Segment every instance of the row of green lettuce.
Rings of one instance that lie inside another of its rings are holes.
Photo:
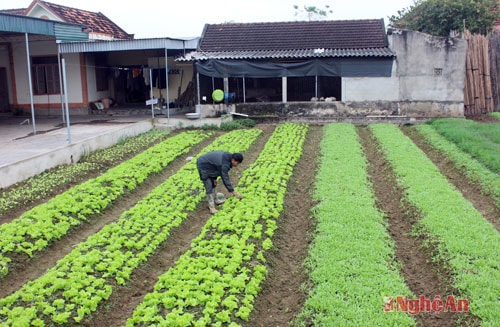
[[[301,326],[415,326],[415,320],[404,312],[385,313],[383,309],[383,298],[404,295],[412,297],[411,292],[398,272],[398,268],[395,262],[394,244],[387,232],[387,224],[384,220],[384,215],[377,208],[367,172],[367,160],[364,155],[355,127],[350,124],[331,124],[324,127],[324,135],[321,142],[320,167],[316,177],[314,198],[318,203],[313,210],[317,223],[314,241],[310,249],[307,261],[313,286],[308,295],[302,311],[297,317],[295,324]]]
[[[308,125],[287,123],[278,126],[255,162],[244,172],[237,189],[243,196],[242,200],[228,199],[219,212],[211,217],[198,236],[192,242],[190,247],[166,273],[160,277],[152,293],[147,294],[127,322],[126,326],[239,326],[244,321],[248,321],[256,297],[267,274],[266,262],[264,254],[273,247],[272,237],[277,226],[277,220],[283,210],[286,187],[295,166],[302,153],[302,146],[308,129]]]
[[[0,300],[0,326],[50,326],[54,324],[74,325],[91,316],[92,312],[112,294],[115,283],[126,285],[136,267],[147,260],[168,237],[172,229],[186,219],[188,213],[193,210],[203,197],[203,186],[196,171],[196,160],[192,160],[155,189],[132,208],[124,212],[116,222],[106,226],[83,242],[78,244],[76,248],[40,277],[27,283],[18,291]],[[202,150],[200,154],[217,149],[232,152],[245,152],[262,131],[256,130],[240,130],[228,133],[218,138],[209,146]]]
[[[0,278],[7,275],[11,254],[27,254],[30,258],[34,254],[44,249],[55,240],[59,239],[68,233],[70,229],[81,224],[92,216],[101,212],[111,205],[114,201],[126,193],[132,191],[152,174],[161,172],[168,164],[181,155],[188,152],[192,147],[207,138],[209,134],[203,132],[189,131],[170,138],[152,147],[132,158],[96,177],[76,186],[40,205],[33,208],[11,222],[0,225]]]
[[[438,169],[412,141],[402,133],[398,127],[393,125],[369,125],[382,150],[395,172],[398,185],[405,190],[403,195],[410,205],[420,212],[422,218],[418,222],[415,232],[424,234],[435,246],[434,260],[438,260],[448,266],[453,278],[453,286],[460,296],[469,300],[471,313],[480,318],[483,326],[500,326],[500,260],[500,234],[462,195],[455,187],[448,182]]]
[[[490,195],[494,200],[497,208],[500,208],[500,175],[491,171],[480,162],[467,153],[463,151],[454,143],[449,141],[441,135],[430,125],[424,124],[416,126],[417,131],[424,137],[427,142],[453,162],[455,167],[459,170],[464,172],[469,180],[479,185],[484,193]],[[498,128],[498,132],[500,135],[500,125]],[[500,148],[499,150],[499,157],[500,155]]]
[[[115,145],[95,152],[84,157],[80,161],[70,165],[62,165],[51,170],[29,178],[25,181],[18,183],[7,189],[1,190],[0,203],[0,216],[4,214],[8,211],[21,205],[27,205],[33,202],[49,197],[55,190],[63,188],[67,185],[73,183],[77,183],[91,174],[98,172],[116,165],[131,155],[137,154],[147,148],[165,139],[171,132],[167,130],[159,130],[155,129],[139,135],[135,137],[122,140]]]

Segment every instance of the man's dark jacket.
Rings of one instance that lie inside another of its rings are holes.
[[[216,178],[220,175],[225,186],[229,192],[233,192],[235,190],[231,184],[230,179],[228,174],[230,169],[232,168],[231,159],[232,156],[231,153],[222,151],[214,151],[205,154],[199,157],[197,161],[197,167],[200,175],[200,179],[203,180],[209,178]]]

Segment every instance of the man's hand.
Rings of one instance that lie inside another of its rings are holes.
[[[236,192],[232,192],[233,195],[237,198],[241,200],[242,199],[242,195]]]

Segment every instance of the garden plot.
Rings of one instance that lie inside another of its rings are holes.
[[[195,171],[178,170],[179,180],[173,184],[183,189],[175,199],[161,186],[133,208],[123,213],[117,223],[107,226],[75,247],[75,251],[61,260],[43,276],[0,299],[0,324],[24,326],[23,319],[30,319],[32,325],[91,326],[143,326],[162,325],[185,326],[242,326],[303,324],[308,325],[417,325],[421,314],[404,310],[384,312],[384,298],[394,296],[416,299],[422,294],[412,292],[406,284],[388,232],[391,222],[384,219],[383,206],[374,196],[365,153],[352,124],[333,124],[324,128],[321,138],[321,151],[311,145],[311,129],[319,128],[302,124],[282,124],[265,132],[271,135],[264,146],[252,149],[257,159],[246,168],[236,187],[246,197],[241,201],[229,199],[220,212],[210,218],[201,201],[202,193]],[[404,237],[422,237],[431,251],[425,253],[440,267],[449,268],[457,283],[452,284],[454,295],[468,299],[470,312],[481,324],[494,326],[500,323],[497,310],[500,291],[494,285],[500,279],[497,259],[500,254],[498,232],[458,191],[454,190],[439,171],[397,126],[374,125],[369,127],[381,148],[377,155],[388,162],[403,190],[401,194],[416,212],[415,233]],[[172,264],[155,274],[145,290],[135,271],[147,272],[151,259],[174,229],[184,230],[195,213],[208,219],[195,239],[179,232],[175,238],[190,240]],[[311,241],[307,270],[300,261],[285,262],[277,258],[290,254],[294,244],[306,244]],[[116,290],[128,288],[130,293],[148,293],[131,308],[127,299],[112,295]],[[303,216],[304,223],[296,224],[303,233],[292,233],[287,220],[291,210]],[[294,276],[298,270],[305,273],[300,286],[295,280],[287,285],[286,275]],[[312,181],[316,187],[314,199],[298,190],[311,190]],[[252,137],[248,135],[240,140],[230,137],[230,143],[239,144]],[[298,168],[303,165],[311,168],[307,173]],[[451,313],[460,322],[460,313]],[[318,162],[318,172],[310,161]],[[163,201],[180,203],[175,207]],[[146,224],[148,217],[157,217]],[[44,250],[36,253],[43,258]],[[433,205],[428,204],[429,199],[436,201]],[[283,300],[292,297],[294,302]]]

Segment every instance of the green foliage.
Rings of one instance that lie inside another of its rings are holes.
[[[498,0],[478,0],[474,1],[468,0],[415,0],[413,5],[407,8],[400,10],[397,15],[389,17],[390,27],[401,28],[424,32],[432,35],[445,36],[449,36],[452,31],[464,32],[464,26],[472,33],[482,34],[485,35],[492,30],[493,25],[499,17],[498,4]]]
[[[160,276],[153,292],[147,294],[127,322],[126,326],[148,326],[157,321],[172,321],[185,312],[196,312],[196,317],[191,322],[191,326],[238,326],[239,318],[247,322],[256,297],[267,274],[267,269],[261,260],[264,252],[273,246],[272,241],[262,235],[272,236],[276,226],[275,222],[283,209],[286,187],[292,171],[302,152],[302,147],[308,127],[304,124],[282,124],[277,127],[257,159],[244,173],[239,182],[238,191],[244,196],[241,201],[233,197],[225,202],[221,210],[210,218],[203,228],[199,236],[192,241],[189,249],[177,260],[176,265]]]
[[[457,169],[464,171],[470,181],[477,183],[482,187],[482,192],[491,195],[494,199],[497,207],[500,208],[500,176],[487,168],[480,162],[471,157],[469,154],[463,151],[454,143],[449,141],[441,135],[431,126],[427,124],[424,124],[416,126],[417,131],[436,149],[448,157],[448,159],[452,161]]]
[[[220,127],[214,124],[204,124],[201,128],[204,130],[213,130],[230,131],[238,129],[247,128],[251,128],[255,126],[256,126],[256,122],[254,120],[247,118],[243,119],[239,119],[226,122],[221,122]]]
[[[500,112],[491,112],[493,113],[489,113],[489,115],[500,120]]]
[[[421,232],[430,240],[436,240],[434,260],[443,262],[450,270],[452,277],[454,289],[462,296],[469,299],[471,313],[481,319],[481,324],[485,326],[497,326],[500,322],[500,311],[495,308],[500,307],[500,260],[500,233],[473,206],[454,186],[449,183],[439,170],[411,140],[402,133],[397,126],[385,124],[374,124],[370,126],[384,153],[394,170],[398,184],[403,189],[406,200],[420,212],[422,217],[417,223]]]
[[[206,123],[200,128],[203,130],[219,130],[219,126],[218,126],[215,124],[206,124]]]
[[[95,178],[86,181],[51,199],[47,202],[35,207],[9,223],[0,224],[0,261],[15,253],[31,256],[44,249],[53,241],[62,237],[67,234],[69,230],[81,224],[92,216],[103,211],[117,199],[128,191],[132,191],[149,176],[162,170],[176,158],[182,154],[188,152],[190,148],[208,137],[204,132],[185,132],[168,139],[152,147]],[[0,262],[0,266],[3,272],[8,262]]]
[[[84,157],[78,162],[68,165],[59,166],[51,170],[32,177],[23,182],[18,183],[1,192],[0,201],[0,215],[20,205],[25,205],[45,198],[49,196],[66,185],[80,181],[91,174],[116,165],[128,156],[136,154],[148,147],[168,137],[169,131],[152,130],[132,138],[120,139],[119,144],[97,151]]]
[[[227,131],[229,131],[237,129],[241,129],[243,126],[235,121],[232,121],[228,122],[222,122],[220,126],[220,130]]]
[[[243,126],[248,127],[255,127],[256,125],[256,121],[252,119],[248,118],[243,118],[245,119],[240,119],[234,120],[238,123]]]
[[[385,313],[382,308],[383,296],[412,295],[395,265],[391,264],[395,259],[393,242],[389,238],[382,213],[377,210],[367,172],[367,163],[354,126],[350,124],[331,124],[324,127],[324,136],[321,142],[321,165],[317,174],[315,184],[315,198],[319,201],[313,211],[317,222],[315,238],[309,252],[308,264],[312,281],[314,285],[298,318],[294,325],[304,326],[309,321],[314,321],[316,326],[414,326],[415,322],[408,314],[399,312]]]
[[[19,320],[19,326],[28,326],[38,324],[40,319],[46,320],[47,325],[61,324],[74,325],[92,314],[102,302],[108,299],[112,293],[115,284],[126,285],[133,271],[153,253],[169,236],[172,228],[179,226],[186,217],[188,212],[193,210],[203,197],[203,186],[196,171],[196,160],[192,160],[130,209],[124,212],[116,222],[107,225],[84,241],[78,244],[74,250],[57,262],[55,266],[38,278],[26,284],[19,290],[0,300],[0,325],[4,326],[13,317]],[[262,131],[254,128],[254,130],[241,130],[225,134],[217,139],[200,153],[221,149],[231,152],[245,152]],[[169,325],[186,326],[193,318],[190,313],[180,314],[173,314]],[[147,316],[157,316],[158,312],[149,307]],[[189,134],[179,134],[180,138],[188,136],[194,132],[186,132]],[[226,304],[233,306],[230,298]],[[183,143],[178,137],[175,143]],[[165,300],[162,304],[173,305]],[[168,144],[170,149],[175,144]],[[151,152],[147,157],[152,158]],[[161,152],[166,151],[155,148]]]
[[[331,10],[329,5],[325,5],[324,8],[322,8],[315,6],[308,6],[304,5],[303,8],[299,8],[298,4],[293,6],[293,7],[295,11],[295,16],[306,16],[308,21],[316,20],[320,20],[326,18],[328,15],[333,13],[333,10]]]
[[[463,151],[469,154],[495,173],[500,174],[500,123],[482,123],[465,119],[435,119],[428,123],[433,127],[448,140],[454,143]]]

